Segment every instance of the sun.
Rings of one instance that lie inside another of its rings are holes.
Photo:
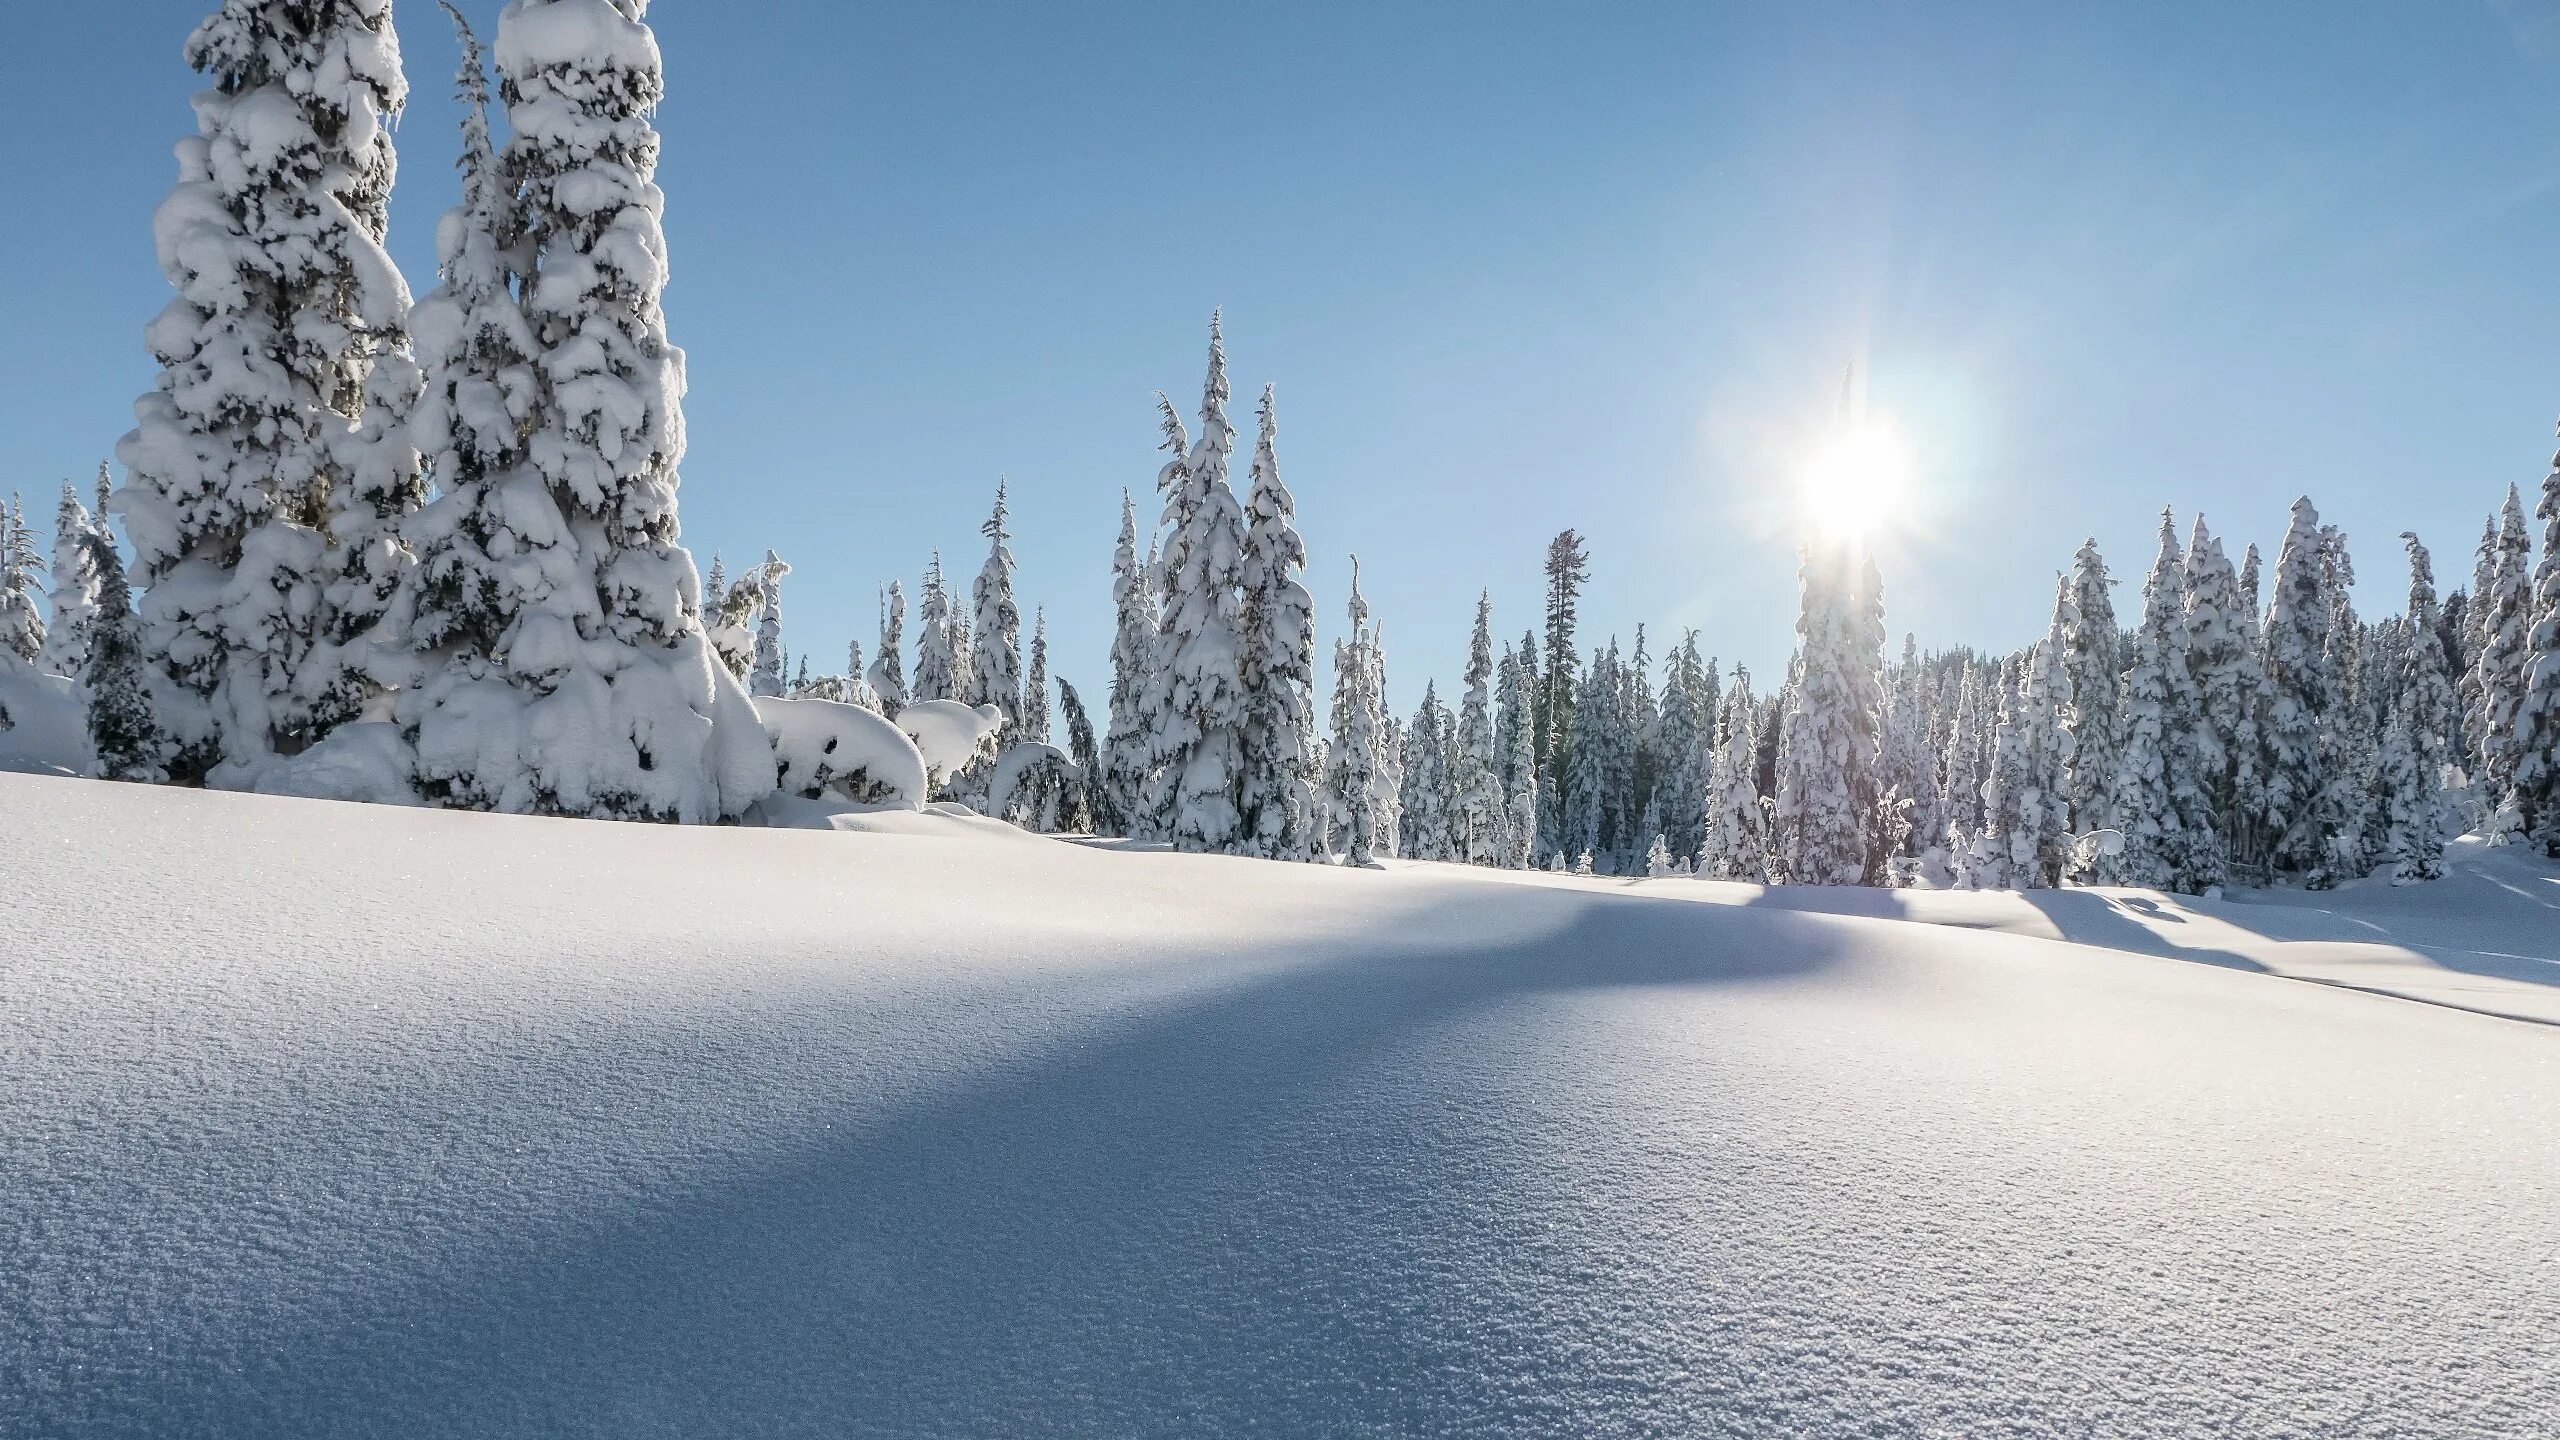
[[[1797,479],[1798,501],[1807,521],[1822,532],[1840,538],[1864,538],[1890,523],[1899,512],[1909,477],[1909,461],[1899,435],[1883,420],[1869,417],[1830,437],[1809,459]]]

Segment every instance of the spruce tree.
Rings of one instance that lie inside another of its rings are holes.
[[[296,750],[317,737],[304,670],[320,637],[327,524],[333,496],[345,483],[339,437],[357,420],[373,358],[399,343],[410,298],[382,244],[395,163],[387,122],[406,96],[388,0],[226,0],[187,41],[186,62],[212,82],[194,101],[198,132],[178,146],[179,180],[153,219],[161,269],[178,294],[146,331],[161,376],[135,406],[137,425],[117,446],[129,483],[116,499],[144,579],[143,645],[152,665],[168,678],[169,721],[180,731],[176,778],[197,781],[226,761],[225,783],[248,782],[270,755]]]
[[[1871,569],[1849,545],[1807,545],[1800,550],[1798,641],[1794,686],[1783,714],[1777,763],[1773,847],[1777,876],[1791,884],[1868,884],[1879,858],[1870,854],[1872,812],[1879,795],[1874,784],[1878,754],[1880,685],[1875,668],[1881,650],[1880,598],[1871,602]]]
[[[979,529],[989,542],[989,553],[972,587],[973,633],[970,641],[967,702],[973,706],[994,705],[1003,718],[997,741],[1005,749],[1021,737],[1023,705],[1019,613],[1013,586],[1014,561],[1009,546],[1007,485],[1000,479],[991,514]]]
[[[1539,761],[1537,775],[1540,806],[1536,854],[1552,856],[1565,848],[1563,813],[1567,791],[1565,772],[1571,755],[1575,702],[1580,683],[1575,638],[1579,596],[1588,576],[1588,556],[1578,532],[1568,529],[1551,540],[1545,563],[1546,584],[1544,654],[1534,741]]]
[[[1102,772],[1100,755],[1092,723],[1076,689],[1062,674],[1058,679],[1059,708],[1067,730],[1069,756],[1079,775],[1068,788],[1061,818],[1062,829],[1070,833],[1104,834],[1097,822],[1093,806],[1097,795],[1096,781]]]
[[[961,693],[959,674],[955,666],[949,597],[938,549],[932,554],[922,582],[916,667],[910,688],[911,702],[958,699]]]
[[[1696,671],[1702,666],[1692,630],[1671,654],[1658,707],[1657,776],[1649,799],[1668,853],[1686,863],[1696,859],[1705,819],[1708,772],[1712,762],[1714,714],[1698,709],[1702,691]]]
[[[1331,732],[1326,756],[1325,800],[1330,846],[1351,867],[1373,867],[1382,845],[1380,799],[1389,782],[1380,760],[1387,740],[1379,681],[1381,672],[1372,648],[1377,641],[1358,582],[1358,560],[1352,557],[1348,635],[1336,645],[1334,659],[1336,686],[1331,709]]]
[[[1974,882],[1983,888],[2032,889],[2058,886],[2069,847],[2068,820],[2063,788],[2070,761],[2070,736],[2060,723],[2063,698],[2059,669],[2069,597],[2068,578],[2058,579],[2055,609],[2046,639],[2023,656],[2016,685],[2003,687],[1993,760],[1984,787],[1985,826],[1974,848]]]
[[[1718,723],[1715,762],[1710,775],[1709,806],[1696,873],[1706,878],[1757,883],[1769,881],[1767,809],[1757,784],[1758,708],[1753,702],[1748,671],[1737,666],[1732,684],[1724,691]]]
[[[1306,550],[1294,526],[1294,500],[1281,478],[1276,457],[1275,391],[1266,384],[1258,407],[1258,436],[1251,471],[1241,584],[1243,646],[1239,672],[1245,707],[1238,848],[1243,853],[1276,859],[1312,858],[1315,628],[1312,597],[1299,577],[1305,569]]]
[[[895,720],[908,700],[903,661],[903,634],[906,611],[906,599],[900,582],[892,579],[880,593],[880,628],[878,650],[865,677],[884,717]]]
[[[1200,416],[1201,429],[1166,511],[1164,639],[1168,704],[1155,740],[1154,759],[1173,780],[1161,790],[1168,804],[1158,817],[1175,846],[1187,851],[1222,852],[1236,848],[1241,825],[1242,739],[1246,708],[1240,669],[1243,518],[1228,478],[1234,436],[1224,413],[1229,396],[1220,324],[1213,314],[1208,371]]]
[[[1155,686],[1154,668],[1159,620],[1155,585],[1137,551],[1134,501],[1124,489],[1121,525],[1113,563],[1113,592],[1116,615],[1107,731],[1102,769],[1092,790],[1097,833],[1108,835],[1132,835],[1152,771],[1146,698]]]
[[[1020,737],[1024,742],[1043,744],[1050,742],[1052,732],[1049,696],[1048,645],[1046,634],[1045,607],[1035,609],[1035,623],[1028,667],[1024,681]]]
[[[1451,787],[1451,766],[1455,721],[1437,697],[1436,685],[1427,681],[1423,700],[1403,736],[1400,799],[1400,852],[1410,858],[1445,862],[1458,859]]]
[[[2547,856],[2560,860],[2560,456],[2555,457],[2552,472],[2545,478],[2534,514],[2543,522],[2542,552],[2529,597],[2531,619],[2520,657],[2522,673],[2514,716],[2514,784],[2519,825],[2527,838],[2541,846]]]
[[[2469,718],[2480,762],[2475,784],[2491,817],[2485,829],[2492,843],[2505,843],[2517,834],[2515,778],[2519,754],[2517,720],[2523,697],[2532,607],[2530,535],[2518,491],[2511,485],[2501,513],[2492,575],[2488,587],[2477,599],[2479,648],[2474,670],[2475,703]]]
[[[2263,644],[2269,697],[2263,734],[2267,758],[2263,803],[2274,862],[2308,879],[2329,876],[2333,860],[2329,835],[2324,829],[2318,803],[2330,776],[2320,728],[2339,698],[2330,668],[2327,546],[2315,508],[2306,497],[2294,502],[2290,527],[2280,551]]]
[[[1499,776],[1491,685],[1494,673],[1488,592],[1480,592],[1464,676],[1466,689],[1456,716],[1451,781],[1458,855],[1465,863],[1502,867],[1511,848],[1508,809]]]
[[[139,625],[120,556],[104,535],[93,531],[83,537],[89,570],[96,580],[96,604],[83,679],[89,734],[101,779],[157,784],[167,778],[166,765],[173,749],[157,722],[150,698]]]
[[[2131,817],[2117,817],[2112,805],[2119,779],[2119,735],[2125,723],[2119,676],[2125,662],[2111,594],[2113,583],[2093,537],[2080,546],[2069,581],[2062,649],[2058,666],[2063,696],[2063,727],[2072,739],[2072,759],[2064,781],[2070,831],[2077,836],[2131,822]],[[2110,884],[2109,866],[2102,864],[2078,877]]]
[[[2452,655],[2456,662],[2456,683],[2461,722],[2467,740],[2462,759],[2476,784],[2485,767],[2479,745],[2481,733],[2479,659],[2488,642],[2488,622],[2492,611],[2500,558],[2499,514],[2492,512],[2484,521],[2466,601],[2463,643]]]
[[[2221,881],[2220,838],[2211,810],[2201,737],[2205,729],[2193,675],[2185,586],[2186,559],[2181,555],[2171,515],[2163,509],[2157,556],[2145,584],[2143,618],[2132,635],[2122,687],[2122,731],[2111,811],[2125,840],[2115,862],[2083,867],[2101,882],[2196,893]]]
[[[2327,609],[2324,666],[2333,686],[2333,706],[2320,723],[2322,787],[2313,801],[2315,825],[2326,844],[2322,864],[2305,871],[2305,881],[2311,888],[2328,888],[2345,879],[2360,877],[2371,867],[2383,837],[2374,802],[2380,730],[2365,631],[2351,604],[2352,568],[2344,533],[2331,525],[2321,530],[2320,569],[2321,597]]]
[[[2257,734],[2257,698],[2263,687],[2262,671],[2235,573],[2221,544],[2199,514],[2191,532],[2184,579],[2190,674],[2195,684],[2199,722],[2195,733],[2199,767],[2217,850],[2230,859],[2246,861],[2250,849],[2245,833],[2249,811],[2241,797],[2255,788],[2260,750]]]
[[[2396,883],[2438,880],[2443,877],[2442,776],[2450,755],[2455,698],[2437,624],[2438,612],[2430,556],[2414,532],[2402,532],[2412,570],[2407,614],[2411,627],[2403,659],[2403,672],[2382,763],[2389,809]]]
[[[1534,747],[1535,722],[1532,714],[1538,687],[1521,653],[1506,646],[1497,694],[1497,739],[1505,812],[1503,835],[1505,846],[1495,863],[1505,868],[1526,869],[1532,865],[1540,809],[1538,769]]]
[[[32,532],[26,521],[23,498],[14,496],[9,507],[0,513],[0,658],[33,666],[42,654],[47,640],[46,626],[35,600],[38,583],[37,557]]]
[[[1988,776],[1983,757],[1987,690],[1978,667],[1966,663],[1959,672],[1956,707],[1942,764],[1943,843],[1951,866],[1966,865],[1984,826],[1983,785]]]
[[[48,674],[76,677],[85,674],[95,622],[100,582],[90,542],[97,530],[71,482],[65,481],[58,506],[50,569],[49,616],[44,642],[34,662],[37,669]]]
[[[1155,631],[1148,643],[1147,680],[1138,705],[1144,738],[1143,783],[1135,802],[1130,833],[1140,839],[1168,840],[1178,801],[1179,773],[1163,760],[1180,724],[1174,712],[1174,655],[1177,644],[1168,627],[1175,600],[1164,547],[1170,535],[1188,524],[1193,492],[1189,477],[1192,449],[1187,429],[1168,397],[1158,392],[1160,446],[1170,456],[1158,472],[1157,488],[1165,504],[1143,568],[1154,594]]]
[[[759,618],[748,685],[750,694],[759,697],[780,697],[785,691],[780,583],[792,568],[770,549],[758,573],[764,577],[759,608]]]

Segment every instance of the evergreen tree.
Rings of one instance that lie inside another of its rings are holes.
[[[980,527],[991,548],[972,589],[974,621],[969,656],[967,704],[995,706],[1003,717],[998,736],[999,749],[1008,748],[1021,737],[1023,704],[1020,646],[1020,617],[1013,586],[1014,559],[1010,551],[1006,483],[1000,479],[990,518]]]
[[[2063,788],[2071,756],[2069,735],[2060,722],[2063,699],[2058,657],[2064,646],[2064,624],[2070,601],[2067,577],[2058,583],[2055,610],[2046,639],[2024,656],[2017,684],[2003,688],[1994,757],[1984,788],[1985,824],[1974,850],[1971,878],[1979,887],[2015,889],[2050,888],[2060,883],[2069,835]]]
[[[760,613],[748,686],[751,695],[762,697],[778,697],[784,694],[784,662],[781,636],[782,610],[779,585],[792,568],[774,552],[768,549],[760,574],[765,577],[760,600]]]
[[[118,444],[130,481],[118,498],[147,588],[142,611],[145,654],[169,680],[170,720],[181,731],[176,778],[193,782],[228,760],[227,782],[247,781],[266,757],[317,738],[301,674],[320,635],[326,522],[343,476],[340,437],[358,417],[374,356],[398,346],[410,298],[382,244],[395,162],[387,121],[406,97],[388,0],[226,0],[189,38],[185,59],[213,83],[194,100],[198,132],[178,146],[179,179],[153,220],[162,271],[178,294],[147,330],[161,376],[135,406],[138,426]]]
[[[2111,811],[2125,840],[2115,861],[2083,867],[2099,882],[2196,892],[2221,882],[2220,837],[2210,807],[2201,738],[2205,729],[2191,667],[2191,637],[2184,589],[2186,569],[2169,511],[2163,510],[2156,560],[2146,582],[2142,622],[2132,636],[2122,688],[2122,732]]]
[[[1943,820],[1942,840],[1951,865],[1960,866],[1966,864],[1985,823],[1982,788],[1988,774],[1983,757],[1983,731],[1988,691],[1978,667],[1966,663],[1959,672],[1956,707],[1943,760],[1942,802]]]
[[[1563,817],[1565,848],[1600,860],[1610,856],[1618,834],[1619,780],[1620,767],[1617,758],[1623,724],[1619,709],[1621,698],[1614,648],[1593,651],[1592,664],[1573,712]]]
[[[2455,699],[2437,624],[2437,607],[2430,557],[2414,532],[2402,532],[2411,567],[2408,617],[2410,628],[2402,678],[2381,765],[2390,816],[2396,883],[2437,880],[2443,876],[2442,775],[2450,753]]]
[[[1786,882],[1808,884],[1867,884],[1880,857],[1870,855],[1870,824],[1879,793],[1875,785],[1880,727],[1880,684],[1875,667],[1881,647],[1880,601],[1871,602],[1872,570],[1849,546],[1807,546],[1800,553],[1800,602],[1795,686],[1782,720],[1777,769],[1773,845],[1775,870]]]
[[[77,677],[85,673],[94,628],[100,582],[90,541],[96,532],[90,514],[82,504],[72,483],[65,481],[58,506],[50,572],[49,619],[43,644],[34,662],[37,669],[48,674]]]
[[[1243,516],[1228,479],[1234,435],[1224,412],[1229,395],[1219,320],[1214,314],[1198,436],[1166,511],[1164,642],[1168,702],[1153,750],[1155,760],[1174,781],[1162,789],[1170,807],[1159,811],[1160,820],[1176,847],[1190,851],[1227,852],[1239,846],[1243,771],[1242,738],[1247,709],[1242,684],[1241,596],[1244,537]]]
[[[1925,847],[1938,843],[1945,830],[1944,806],[1936,778],[1937,759],[1930,735],[1930,694],[1927,671],[1918,655],[1916,638],[1906,633],[1902,657],[1891,678],[1880,763],[1880,776],[1887,792],[1909,801],[1908,822],[1898,854],[1907,861],[1917,861]]]
[[[2461,721],[2467,740],[2463,762],[2476,781],[2485,767],[2478,745],[2481,737],[2481,693],[2478,663],[2489,639],[2489,626],[2501,555],[2498,513],[2487,516],[2478,546],[2465,608],[2466,625],[2460,650],[2452,652],[2457,663],[2456,682]]]
[[[1588,577],[1588,557],[1579,534],[1569,528],[1552,539],[1546,556],[1545,651],[1534,739],[1538,761],[1539,818],[1536,854],[1553,855],[1564,848],[1564,810],[1567,792],[1565,771],[1572,751],[1573,709],[1579,685],[1575,632],[1579,594]]]
[[[1696,859],[1704,827],[1709,773],[1713,757],[1714,713],[1699,708],[1706,691],[1697,673],[1704,666],[1698,654],[1695,631],[1690,631],[1671,655],[1658,707],[1657,774],[1649,800],[1668,853],[1685,863]]]
[[[1145,736],[1144,783],[1131,824],[1131,833],[1141,839],[1168,839],[1177,805],[1180,773],[1164,762],[1165,750],[1181,724],[1174,711],[1174,656],[1177,644],[1169,628],[1175,598],[1171,591],[1172,575],[1163,547],[1167,538],[1188,524],[1194,495],[1189,475],[1192,447],[1187,430],[1167,396],[1158,393],[1162,447],[1170,456],[1158,473],[1157,487],[1165,508],[1152,539],[1144,571],[1155,594],[1156,629],[1149,643],[1148,684],[1138,703]]]
[[[1275,859],[1305,859],[1314,856],[1312,766],[1315,731],[1313,689],[1315,649],[1313,599],[1299,577],[1305,568],[1306,550],[1294,527],[1294,500],[1280,477],[1276,456],[1276,414],[1273,388],[1265,386],[1258,410],[1258,438],[1252,465],[1241,582],[1243,648],[1239,671],[1244,700],[1239,848],[1244,853]]]
[[[2263,674],[2247,603],[2222,545],[2198,515],[2191,533],[2184,578],[2190,673],[2196,689],[2198,720],[2195,739],[2207,810],[2220,854],[2245,862],[2252,856],[2250,807],[2243,799],[2256,790],[2261,747],[2257,725]]]
[[[2517,721],[2523,698],[2532,608],[2530,535],[2518,492],[2511,485],[2501,513],[2492,576],[2477,600],[2479,642],[2473,684],[2476,700],[2469,718],[2479,756],[2478,790],[2493,815],[2485,829],[2493,843],[2507,843],[2518,831],[2515,782],[2519,754]]]
[[[880,598],[880,630],[878,652],[866,675],[869,687],[877,698],[880,710],[884,717],[895,720],[908,700],[903,663],[903,634],[906,611],[906,600],[900,583],[892,579],[882,591]]]
[[[1403,771],[1400,791],[1401,853],[1417,860],[1452,861],[1459,858],[1454,825],[1451,766],[1455,721],[1437,697],[1436,686],[1426,681],[1425,697],[1403,736]]]
[[[2323,863],[2304,872],[2311,888],[2326,888],[2370,870],[2383,833],[2374,803],[2380,729],[2363,626],[2356,615],[2350,599],[2353,574],[2344,533],[2331,525],[2321,528],[2320,593],[2327,612],[2324,665],[2333,685],[2334,708],[2323,716],[2319,729],[2323,782],[2313,804],[2315,827],[2326,842]]]
[[[1063,675],[1058,678],[1059,704],[1069,738],[1069,755],[1079,774],[1075,782],[1068,787],[1061,818],[1062,829],[1070,833],[1101,833],[1093,809],[1097,779],[1102,773],[1100,755],[1091,721],[1077,691]]]
[[[1653,836],[1645,854],[1645,873],[1648,878],[1661,878],[1686,872],[1675,868],[1665,837],[1658,833]]]
[[[1357,556],[1352,560],[1348,636],[1336,645],[1334,663],[1336,681],[1325,773],[1325,797],[1331,845],[1353,867],[1372,867],[1382,846],[1380,800],[1390,781],[1380,760],[1388,742],[1380,685],[1381,671],[1372,647],[1377,643],[1358,584]]]
[[[2111,597],[2112,581],[2093,537],[2080,546],[2070,578],[2059,671],[2063,700],[2063,727],[2072,739],[2072,760],[2063,784],[2071,833],[2082,835],[2130,822],[2115,815],[2111,802],[2119,780],[2119,735],[2125,723],[2119,677],[2125,659]],[[2112,884],[2106,864],[2078,877]]]
[[[2534,514],[2544,525],[2541,557],[2529,598],[2531,620],[2519,659],[2522,673],[2514,716],[2513,780],[2519,824],[2524,834],[2552,858],[2560,859],[2560,456],[2555,456],[2552,472],[2545,478]]]
[[[1717,727],[1717,751],[1710,777],[1709,808],[1696,872],[1704,878],[1755,883],[1767,883],[1769,844],[1766,807],[1757,784],[1758,710],[1752,698],[1748,671],[1737,666],[1733,683],[1724,691]]]
[[[1497,695],[1497,740],[1505,808],[1503,848],[1496,863],[1508,869],[1528,869],[1532,864],[1540,807],[1538,793],[1539,777],[1534,745],[1535,721],[1532,712],[1538,687],[1521,652],[1506,646]]]
[[[32,533],[26,521],[23,498],[16,497],[0,519],[0,659],[35,665],[47,643],[46,624],[35,602],[38,578],[37,557]]]
[[[641,0],[516,0],[503,16],[495,51],[514,135],[493,175],[466,176],[466,213],[444,229],[467,253],[446,259],[455,302],[438,343],[422,340],[433,375],[422,410],[447,402],[456,420],[421,425],[415,439],[438,464],[469,447],[421,524],[424,588],[449,600],[423,604],[417,640],[433,652],[425,684],[402,698],[398,714],[416,740],[420,779],[451,804],[610,818],[701,822],[734,816],[772,787],[770,739],[704,632],[695,566],[679,542],[676,493],[683,448],[683,355],[667,338],[661,298],[668,277],[655,172],[659,138],[650,117],[664,90],[658,50]],[[475,190],[501,220],[469,215]],[[512,280],[516,315],[498,302]]]
[[[1490,684],[1494,676],[1489,592],[1480,592],[1464,678],[1466,689],[1456,718],[1450,782],[1458,859],[1476,865],[1503,866],[1511,849],[1508,808],[1498,772],[1497,739]]]
[[[909,696],[912,702],[958,699],[960,695],[960,673],[956,667],[950,601],[938,549],[932,555],[922,582],[917,659]]]
[[[2275,862],[2312,880],[2330,875],[2333,861],[2329,834],[2324,831],[2318,803],[2330,777],[2320,729],[2339,697],[2330,668],[2327,546],[2312,502],[2302,497],[2293,504],[2291,526],[2279,552],[2274,590],[2267,617],[2264,650],[2269,697],[2263,734],[2267,756],[2264,802]]]
[[[140,629],[120,556],[106,537],[93,530],[82,538],[89,552],[87,567],[96,582],[96,604],[83,679],[90,738],[101,778],[155,784],[164,780],[172,746],[156,721],[149,694],[145,656],[141,650]]]
[[[1051,737],[1051,719],[1049,701],[1048,646],[1044,607],[1035,611],[1034,635],[1024,684],[1020,738],[1027,742],[1048,744]]]
[[[1144,699],[1155,688],[1154,665],[1159,624],[1155,585],[1137,551],[1134,501],[1124,489],[1121,526],[1113,563],[1113,593],[1116,613],[1106,750],[1093,794],[1096,830],[1103,835],[1132,835],[1152,769],[1149,757],[1149,716]]]

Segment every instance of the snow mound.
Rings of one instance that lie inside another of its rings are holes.
[[[419,805],[425,803],[415,784],[416,752],[403,738],[400,726],[387,722],[363,722],[343,726],[320,743],[294,757],[272,762],[261,772],[252,788],[265,795],[392,805]]]
[[[67,677],[40,673],[14,656],[0,654],[0,771],[67,776],[91,774],[97,766],[88,733],[86,707],[80,688]]]
[[[1002,724],[1002,713],[992,705],[971,707],[951,700],[931,700],[906,705],[896,720],[897,727],[914,741],[931,773],[954,774],[982,755]]]
[[[1696,882],[1512,882],[1422,863],[1377,873],[1012,838],[959,816],[896,811],[867,833],[605,824],[0,775],[0,1030],[9,1086],[0,1114],[0,1429],[30,1435],[2000,1435],[2528,1435],[2560,1431],[2560,1030],[2058,940],[1740,905],[1664,902]]]
[[[759,697],[752,703],[773,740],[779,795],[813,801],[830,791],[857,803],[919,809],[928,798],[926,762],[917,745],[899,728],[877,714],[857,706],[826,700]]]

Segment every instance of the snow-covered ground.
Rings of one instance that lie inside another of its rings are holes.
[[[2380,925],[2384,946],[2522,988],[2548,984],[2555,874],[2514,857],[2463,855],[2467,876],[2426,892],[2369,889],[2142,910],[2143,896],[1850,898],[1940,908],[1932,924],[1811,912],[1805,892],[1731,894],[1692,882],[1520,882],[1425,865],[1374,873],[1073,846],[933,813],[840,830],[657,829],[0,777],[0,1435],[291,1435],[2527,1434],[2560,1432],[2560,1028],[2243,971],[2231,962]]]

